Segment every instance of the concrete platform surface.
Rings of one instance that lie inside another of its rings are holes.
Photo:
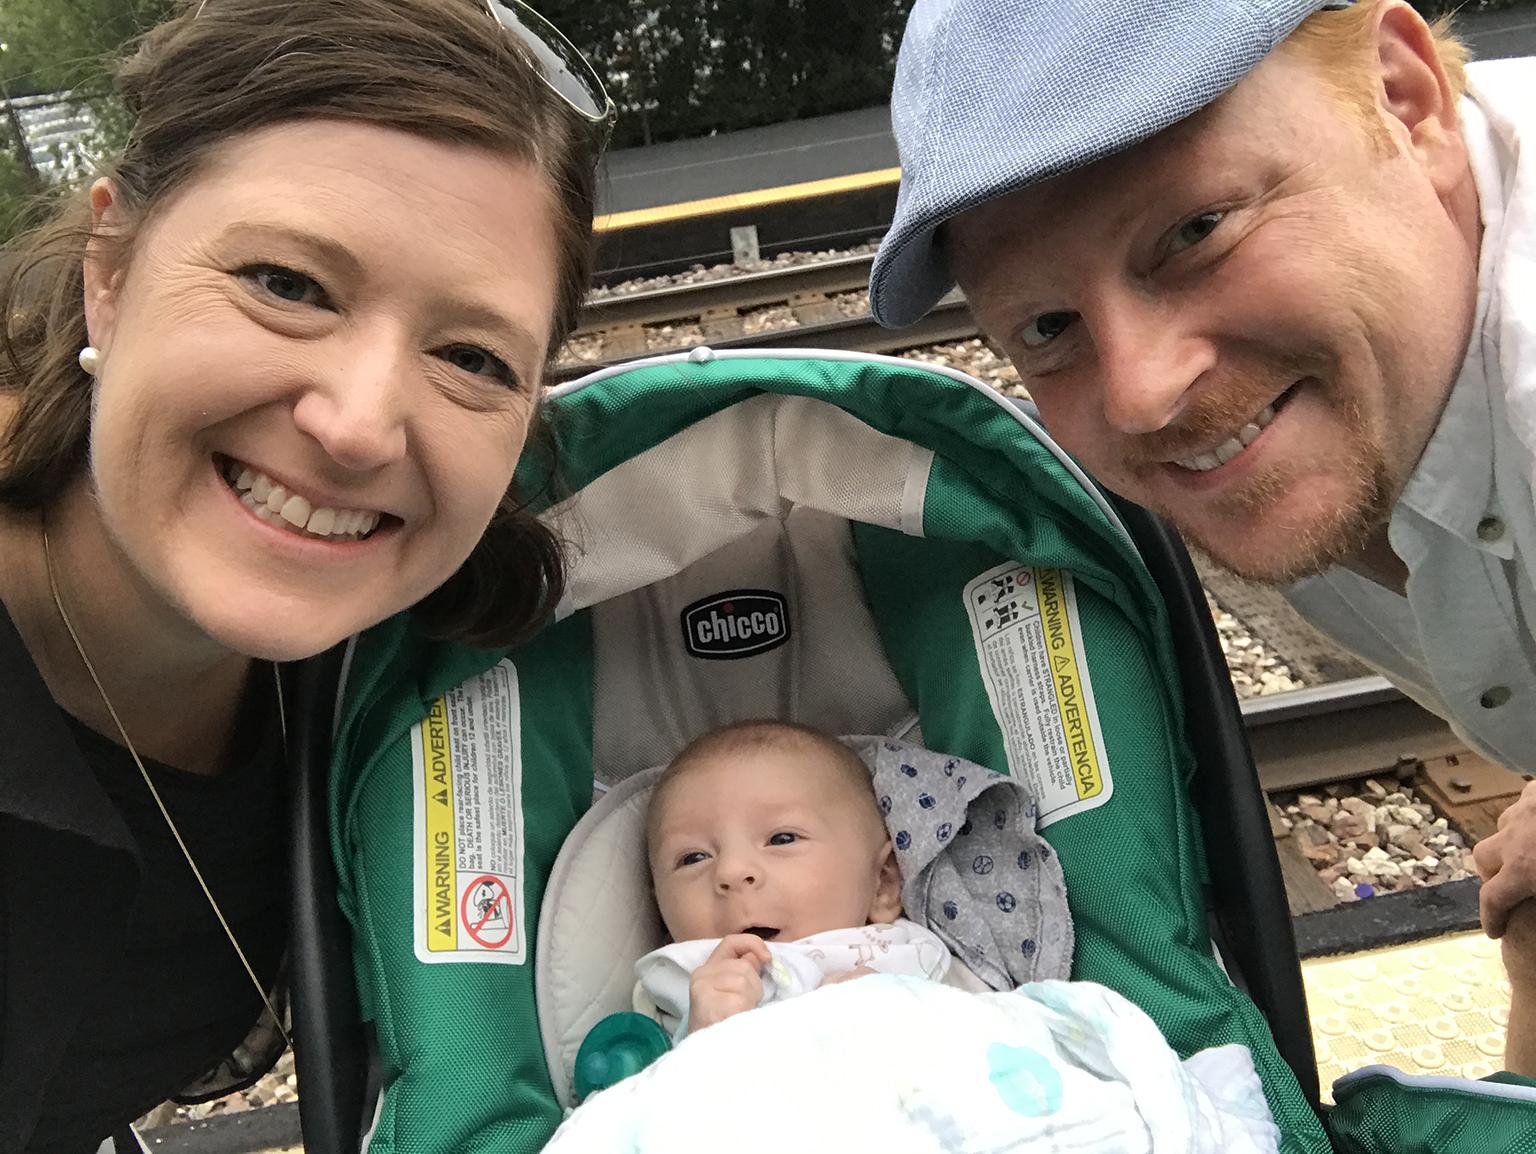
[[[1315,959],[1302,964],[1324,1099],[1330,1101],[1331,1083],[1348,1072],[1368,1065],[1386,1064],[1414,1074],[1483,1078],[1502,1068],[1510,994],[1497,943],[1475,932],[1363,954]]]

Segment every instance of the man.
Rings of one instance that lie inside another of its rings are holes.
[[[1110,488],[1162,514],[1217,561],[1245,577],[1284,586],[1297,609],[1502,763],[1536,770],[1536,500],[1536,67],[1531,59],[1466,66],[1461,46],[1400,0],[917,0],[902,47],[892,105],[903,170],[897,213],[872,272],[871,307],[882,324],[910,324],[958,280],[983,328],[1007,350],[1052,434]],[[1536,1020],[1535,956],[1536,806],[1532,790],[1478,853],[1485,928],[1500,937],[1517,994],[1510,1065],[1536,1076]]]

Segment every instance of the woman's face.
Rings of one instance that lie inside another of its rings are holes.
[[[555,306],[558,255],[550,188],[533,166],[495,153],[353,122],[314,120],[274,126],[228,142],[200,176],[158,209],[139,231],[124,270],[87,263],[86,306],[91,341],[101,352],[91,436],[91,467],[100,515],[115,549],[149,588],[221,645],[252,656],[286,660],[311,654],[421,599],[450,576],[473,549],[508,486],[534,408]],[[104,183],[94,193],[99,227],[112,228],[119,215]]]

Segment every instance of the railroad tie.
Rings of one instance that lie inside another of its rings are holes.
[[[829,323],[841,320],[843,315],[837,305],[822,293],[799,293],[791,296],[788,303],[794,317],[802,326]]]
[[[1498,818],[1506,808],[1515,802],[1530,778],[1490,762],[1470,751],[1425,760],[1421,789],[1435,808],[1472,843],[1497,833]]]
[[[719,308],[704,311],[700,317],[700,325],[705,343],[717,341],[738,339],[744,336],[744,320],[734,308]]]
[[[645,331],[640,324],[626,324],[607,330],[602,334],[603,352],[605,359],[612,361],[621,360],[646,354],[648,350]]]

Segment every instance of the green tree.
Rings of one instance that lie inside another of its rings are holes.
[[[888,98],[896,53],[912,0],[533,0],[586,53],[609,79],[610,91],[620,111],[613,140],[615,148],[662,142],[880,104]],[[1532,7],[1536,0],[1413,0],[1425,15]]]
[[[21,227],[26,209],[36,193],[36,182],[9,151],[0,151],[0,245]]]
[[[912,0],[532,0],[589,55],[606,78],[620,113],[613,140],[614,147],[645,145],[877,105],[888,99],[897,48]],[[121,115],[105,100],[105,61],[136,33],[171,14],[175,0],[0,0],[0,97],[67,92],[95,103],[98,138],[84,143],[86,152],[110,152],[127,128]],[[23,162],[10,117],[0,115],[0,244],[19,217],[19,205],[39,190]],[[1425,15],[1530,7],[1536,0],[1413,0]]]
[[[0,38],[10,46],[0,61],[0,81],[14,97],[82,88],[100,88],[103,77],[103,61],[137,33],[171,14],[175,0],[0,0]]]
[[[1427,17],[1432,17],[1460,12],[1483,12],[1503,10],[1532,6],[1536,0],[1409,0],[1413,7]]]
[[[69,146],[91,154],[112,150],[126,131],[125,119],[107,100],[106,61],[138,32],[171,14],[175,0],[0,0],[0,100],[66,92],[91,107],[97,130],[94,137]],[[59,191],[33,171],[18,135],[18,116],[9,112],[0,118],[0,245],[20,228],[40,199]]]
[[[880,104],[888,97],[897,46],[911,0],[630,0],[596,4],[585,0],[543,0],[541,7],[594,61],[607,78],[620,114],[613,142],[615,147],[662,142]]]

